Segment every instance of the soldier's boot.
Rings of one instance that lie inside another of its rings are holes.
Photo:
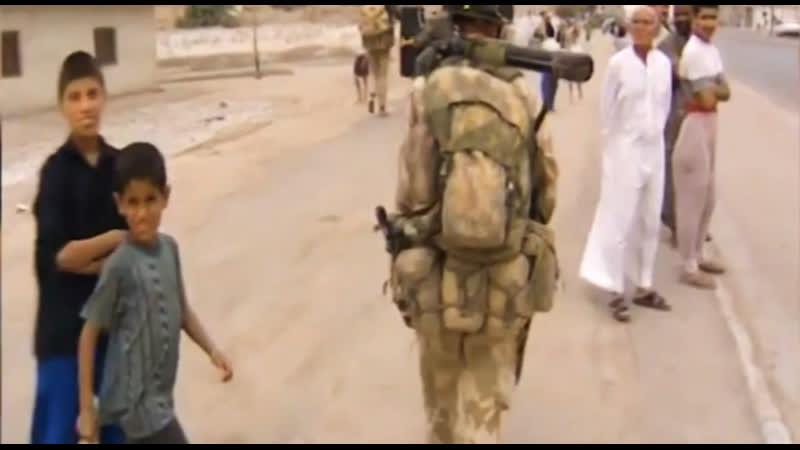
[[[373,115],[375,107],[375,101],[376,95],[374,92],[370,94],[370,98],[368,104],[368,112]]]

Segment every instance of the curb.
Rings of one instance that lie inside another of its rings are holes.
[[[742,316],[737,313],[735,297],[724,277],[716,277],[718,287],[714,292],[720,311],[733,338],[742,373],[745,379],[752,409],[760,428],[763,444],[792,444],[792,434],[785,422],[768,382],[768,378],[758,363],[755,352],[754,343],[757,331],[746,327]],[[746,91],[748,95],[760,97],[781,112],[786,111],[775,120],[787,120],[786,127],[792,127],[789,117],[797,115],[761,93],[746,82],[732,77],[730,81],[733,89]],[[708,246],[716,255],[731,259],[737,251],[725,252],[721,245],[727,242],[721,236]],[[725,213],[718,200],[715,217]],[[743,254],[737,257],[744,258]]]
[[[747,386],[754,412],[759,422],[763,441],[767,444],[793,444],[791,435],[773,398],[761,368],[756,364],[752,340],[739,316],[735,312],[733,298],[728,288],[721,278],[717,278],[717,288],[714,292],[722,314],[735,343],[738,357]],[[716,252],[721,253],[718,247],[714,245]]]

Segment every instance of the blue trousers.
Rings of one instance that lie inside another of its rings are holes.
[[[548,73],[541,73],[541,93],[544,106],[547,107],[548,111],[554,111],[555,102],[558,85],[558,80]]]
[[[31,444],[77,444],[79,440],[77,429],[79,410],[78,362],[76,356],[57,356],[38,361],[36,388],[31,434]],[[107,426],[100,429],[100,444],[125,444],[125,435],[119,427]],[[99,351],[95,367],[95,394],[99,391],[103,371],[104,353]]]

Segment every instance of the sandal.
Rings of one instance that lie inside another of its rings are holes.
[[[626,323],[630,321],[629,308],[625,305],[624,298],[620,297],[610,301],[609,306],[612,311],[612,317],[619,322]]]
[[[633,303],[641,307],[649,308],[661,311],[670,311],[673,309],[671,307],[662,296],[653,291],[646,294],[642,296],[637,297],[633,299]]]

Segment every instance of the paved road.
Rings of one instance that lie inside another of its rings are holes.
[[[278,117],[272,127],[170,160],[170,177],[175,188],[168,215],[168,229],[181,243],[192,301],[236,363],[236,379],[230,386],[215,385],[207,360],[189,345],[184,351],[177,398],[181,417],[194,442],[203,443],[385,443],[420,442],[422,435],[422,409],[413,338],[379,289],[388,269],[379,236],[371,231],[373,207],[392,198],[397,144],[403,130],[403,102],[395,102],[395,115],[387,120],[365,118],[350,108],[351,89],[308,93],[309,78],[270,85],[237,79],[240,90],[273,88],[275,97],[296,96],[297,115]],[[731,334],[712,294],[690,290],[675,283],[676,253],[661,249],[655,280],[676,309],[670,315],[636,308],[630,326],[611,321],[600,297],[577,279],[577,268],[597,198],[600,154],[597,109],[599,76],[586,86],[584,102],[570,106],[565,89],[553,119],[562,175],[556,224],[565,285],[553,313],[535,318],[524,374],[506,431],[507,441],[525,443],[756,443],[761,440]],[[773,378],[785,388],[788,408],[796,407],[796,368],[780,344],[795,343],[797,313],[787,303],[796,297],[797,239],[790,209],[764,199],[783,199],[787,205],[797,205],[796,152],[790,152],[785,126],[774,123],[765,133],[778,141],[769,148],[775,158],[752,158],[758,134],[742,126],[745,114],[731,112],[726,119],[726,153],[720,179],[721,218],[713,227],[723,248],[747,248],[747,255],[727,253],[734,261],[754,261],[773,290],[755,297],[747,286],[732,288],[735,296],[751,302],[737,305],[775,333],[759,345],[777,353]],[[3,443],[25,441],[33,390],[29,339],[33,312],[33,284],[30,259],[31,223],[25,216],[12,215],[6,223],[5,275],[17,283],[3,285],[4,310]],[[751,110],[763,117],[775,111],[742,93],[731,105],[730,111]],[[312,75],[347,87],[351,83],[346,67]],[[751,277],[753,270],[734,264],[732,278]],[[737,176],[771,181],[750,188]],[[800,431],[800,414],[793,422]]]
[[[739,312],[745,318],[756,347],[757,359],[763,368],[776,400],[796,440],[800,438],[800,340],[800,282],[797,275],[800,271],[800,210],[800,186],[798,145],[800,133],[797,117],[800,107],[800,43],[796,40],[768,37],[745,30],[727,29],[720,32],[718,41],[731,76],[746,84],[734,90],[734,97],[721,113],[717,183],[718,201],[712,228],[730,264],[729,287],[735,297]]]
[[[720,30],[717,40],[727,69],[731,76],[745,82],[783,107],[795,111],[800,111],[800,40],[765,36],[749,30],[731,29]]]
[[[420,443],[423,433],[421,397],[413,337],[380,289],[388,269],[381,238],[371,230],[373,206],[391,200],[396,170],[396,150],[403,131],[404,102],[394,102],[395,114],[388,120],[359,117],[328,138],[298,146],[297,140],[308,140],[308,129],[325,130],[352,117],[352,91],[326,93],[333,100],[299,118],[276,121],[274,126],[229,143],[171,160],[171,179],[176,189],[167,218],[169,230],[180,240],[193,302],[237,365],[236,380],[229,386],[214,385],[208,361],[186,345],[177,395],[181,417],[194,442],[254,443],[285,442]],[[659,256],[657,284],[676,307],[672,314],[636,309],[630,326],[612,322],[600,297],[577,280],[577,268],[597,198],[599,166],[597,115],[598,79],[587,85],[585,102],[571,106],[564,95],[554,118],[563,178],[556,221],[565,286],[552,313],[535,318],[524,374],[506,430],[507,441],[523,443],[755,443],[761,441],[731,337],[711,295],[680,287],[674,280],[675,253],[664,250]],[[30,300],[4,304],[4,334],[3,413],[4,442],[24,442],[32,396],[32,361],[28,354],[32,309]],[[12,245],[5,249],[7,276],[20,282],[4,286],[4,299],[32,299],[30,222],[14,215],[15,225],[4,230]],[[349,86],[346,66],[328,77]],[[575,120],[582,124],[583,133],[573,133]],[[246,88],[256,84],[238,80]]]

